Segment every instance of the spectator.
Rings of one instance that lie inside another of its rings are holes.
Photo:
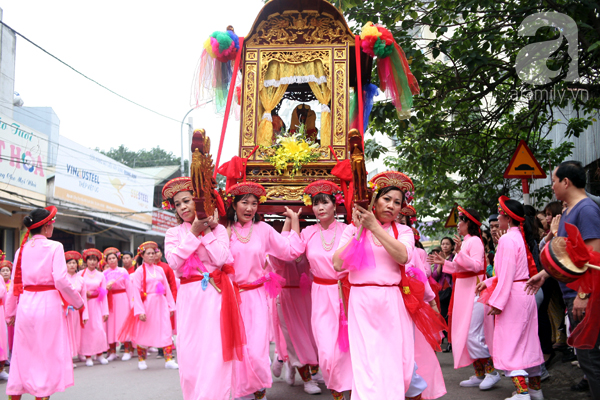
[[[452,292],[452,275],[442,272],[443,264],[432,264],[432,276],[441,287],[439,292],[440,306],[440,313],[448,323],[448,313]],[[453,261],[455,254],[454,255],[455,242],[449,237],[444,237],[441,241],[439,249],[439,253],[441,253],[446,260]],[[451,345],[449,342],[444,352],[451,352]],[[435,252],[437,253],[435,249],[432,253]]]
[[[562,215],[562,203],[559,201],[555,201],[550,203],[545,207],[544,211],[546,218],[546,225],[549,227],[546,231],[546,235],[541,240],[539,246],[540,252],[545,246],[545,244],[549,242],[554,236],[550,228],[551,223],[553,219],[558,215]]]
[[[488,219],[488,223],[490,228],[490,233],[491,233],[494,245],[497,245],[499,237],[500,237],[499,232],[499,228],[498,215],[496,214],[491,214]]]

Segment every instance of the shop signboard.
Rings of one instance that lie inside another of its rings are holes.
[[[91,210],[95,210],[108,213],[150,225],[152,221],[152,211],[154,187],[154,179],[140,173],[112,159],[61,136],[59,146],[54,187],[54,198],[77,204]]]
[[[4,115],[0,114],[0,189],[7,191],[13,191],[15,187],[46,195],[48,136],[23,125]]]
[[[162,210],[156,209],[152,212],[152,230],[158,232],[165,233],[169,228],[174,227],[178,225],[176,217],[174,213]]]

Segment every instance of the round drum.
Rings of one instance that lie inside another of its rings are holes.
[[[578,268],[571,260],[566,250],[566,238],[562,237],[555,237],[544,248],[540,255],[541,262],[544,268],[551,276],[560,281],[566,283],[572,282],[578,279],[586,272],[587,268]]]

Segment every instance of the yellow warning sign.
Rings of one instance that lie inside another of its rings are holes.
[[[524,140],[521,140],[510,162],[508,167],[505,171],[503,177],[507,179],[529,179],[546,178],[546,173],[541,167]]]
[[[444,226],[446,228],[450,228],[457,227],[458,221],[458,206],[455,202],[454,206],[451,211]]]

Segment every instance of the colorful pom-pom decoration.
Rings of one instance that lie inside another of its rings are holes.
[[[227,62],[235,59],[237,52],[239,49],[239,37],[231,30],[224,31],[226,32],[214,31],[204,43],[204,48],[209,55],[221,62]]]
[[[419,94],[419,87],[416,79],[410,70],[409,65],[403,50],[395,41],[391,32],[383,26],[369,22],[363,26],[360,36],[362,51],[372,57],[377,57],[377,66],[381,89],[392,102],[397,111],[399,119],[405,119],[410,118],[413,104],[413,95]]]
[[[368,22],[362,29],[360,37],[361,37],[361,47],[364,52],[372,57],[386,58],[391,55],[394,47],[394,39],[392,33],[387,29],[385,27]]]

